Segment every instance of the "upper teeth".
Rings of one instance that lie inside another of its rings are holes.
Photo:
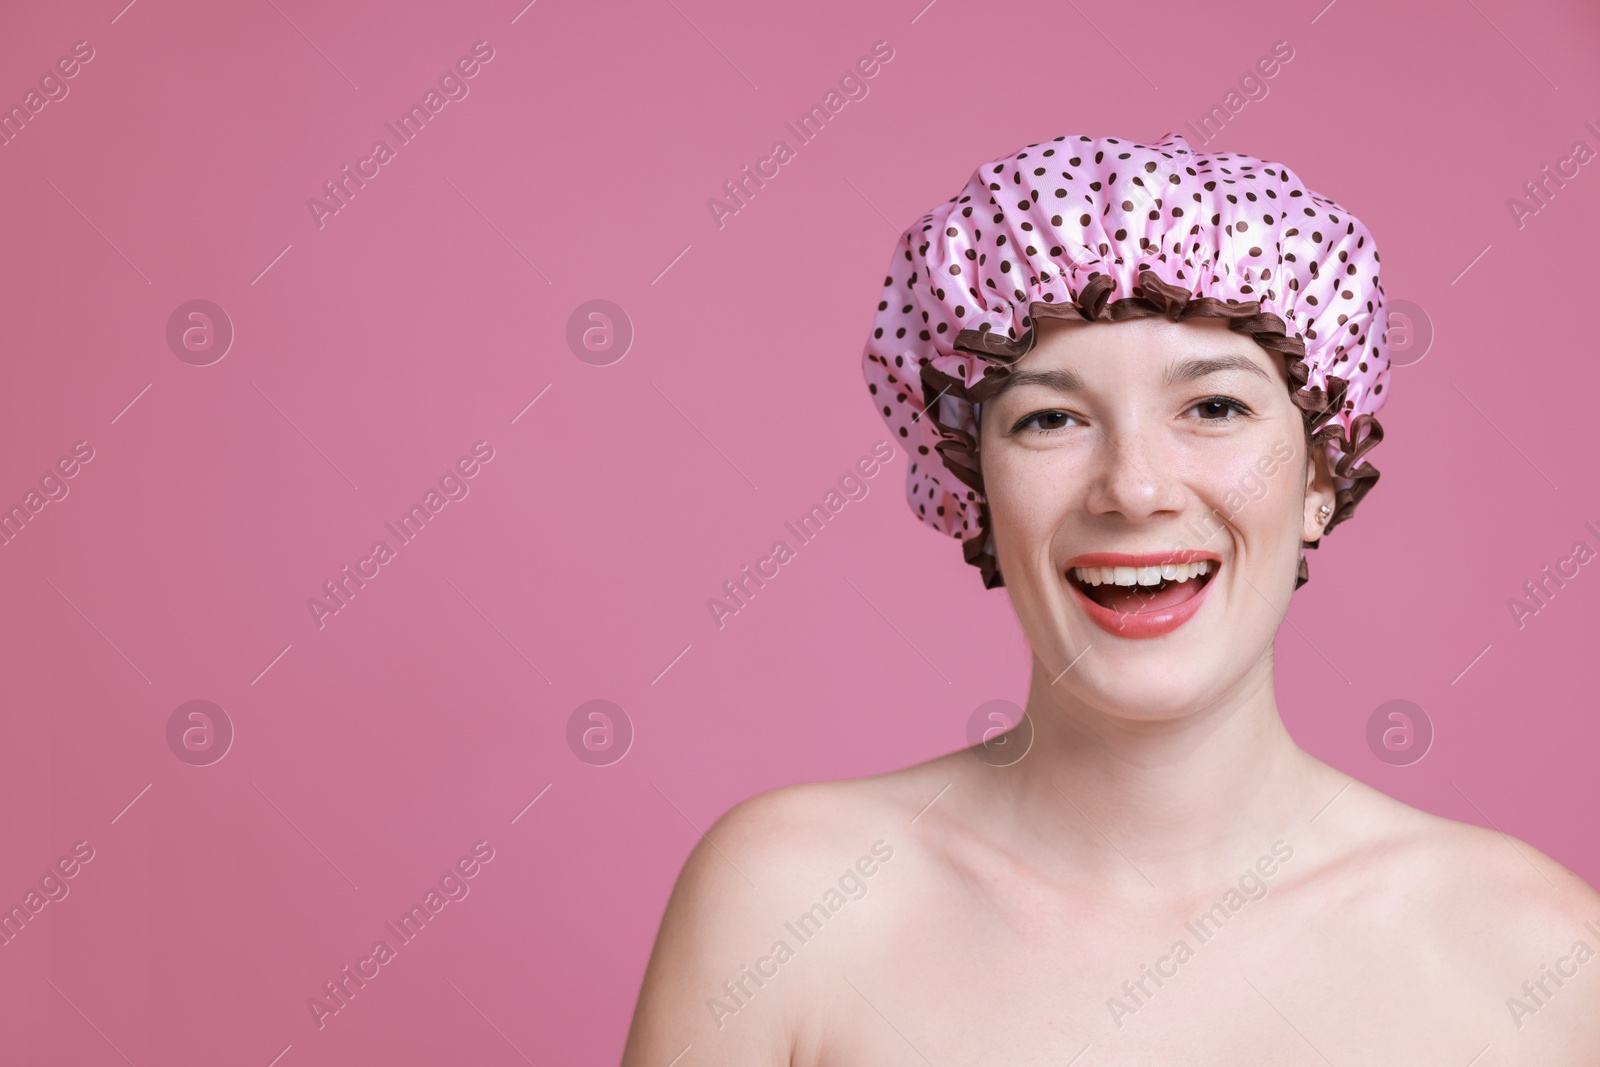
[[[1145,567],[1118,566],[1114,567],[1076,567],[1073,572],[1078,580],[1091,585],[1112,584],[1122,586],[1146,586],[1159,584],[1163,580],[1181,582],[1209,573],[1213,561],[1203,560],[1195,562]]]

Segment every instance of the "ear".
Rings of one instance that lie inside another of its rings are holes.
[[[1328,522],[1319,520],[1318,510],[1325,506],[1329,509],[1327,513],[1331,522],[1332,510],[1336,505],[1336,492],[1329,466],[1326,445],[1314,442],[1310,447],[1306,472],[1303,518],[1302,541],[1314,544],[1321,538]]]

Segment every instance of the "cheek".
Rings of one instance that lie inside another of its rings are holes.
[[[1035,557],[1048,553],[1049,543],[1063,524],[1063,520],[1083,499],[1082,475],[1067,455],[998,448],[982,454],[982,467],[988,505],[995,537],[1004,554]]]
[[[1211,448],[1202,461],[1192,465],[1196,490],[1208,508],[1218,513],[1250,540],[1275,540],[1282,529],[1291,528],[1298,534],[1301,496],[1296,476],[1304,459],[1297,453],[1286,460],[1279,458],[1284,451],[1280,439],[1243,442],[1236,448]],[[1274,441],[1278,441],[1278,453],[1273,452]]]

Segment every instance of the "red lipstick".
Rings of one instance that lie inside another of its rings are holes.
[[[1222,559],[1215,553],[1184,549],[1173,549],[1163,551],[1139,553],[1109,552],[1086,553],[1073,558],[1064,566],[1064,577],[1078,604],[1091,621],[1111,635],[1133,639],[1149,639],[1171,633],[1196,614],[1204,602],[1211,582],[1220,570]],[[1208,573],[1178,584],[1166,583],[1157,595],[1155,587],[1132,587],[1151,590],[1150,605],[1136,603],[1125,610],[1116,610],[1097,602],[1071,572],[1076,568],[1105,567],[1149,568],[1170,564],[1186,564],[1204,560],[1213,565]],[[1192,595],[1174,602],[1169,591],[1186,588],[1193,589]]]

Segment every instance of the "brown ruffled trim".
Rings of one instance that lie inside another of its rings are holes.
[[[1300,408],[1314,446],[1335,440],[1341,453],[1332,473],[1351,482],[1348,488],[1337,488],[1333,513],[1323,535],[1353,515],[1357,505],[1378,481],[1381,472],[1360,458],[1383,439],[1383,429],[1374,415],[1365,412],[1354,419],[1348,434],[1333,416],[1347,406],[1348,380],[1328,374],[1326,387],[1307,387],[1309,372],[1303,340],[1288,335],[1281,317],[1260,310],[1260,302],[1198,297],[1143,270],[1131,296],[1114,301],[1108,300],[1115,278],[1095,272],[1073,302],[1031,301],[1022,324],[1028,331],[1018,339],[1010,329],[1003,338],[986,324],[978,329],[964,329],[957,334],[954,347],[985,360],[981,377],[972,383],[947,374],[924,362],[920,371],[926,413],[942,437],[935,445],[946,468],[971,491],[979,512],[978,531],[962,542],[965,561],[980,568],[986,589],[1004,585],[996,559],[987,547],[992,526],[983,488],[977,438],[961,429],[938,420],[938,397],[948,395],[979,405],[999,391],[1013,364],[1030,351],[1038,336],[1032,324],[1040,318],[1111,321],[1160,316],[1177,323],[1191,318],[1223,318],[1232,330],[1247,334],[1259,345],[1286,358],[1292,401]],[[1309,579],[1308,565],[1302,552],[1297,575],[1296,589]],[[1302,543],[1307,548],[1318,548],[1321,539]]]

